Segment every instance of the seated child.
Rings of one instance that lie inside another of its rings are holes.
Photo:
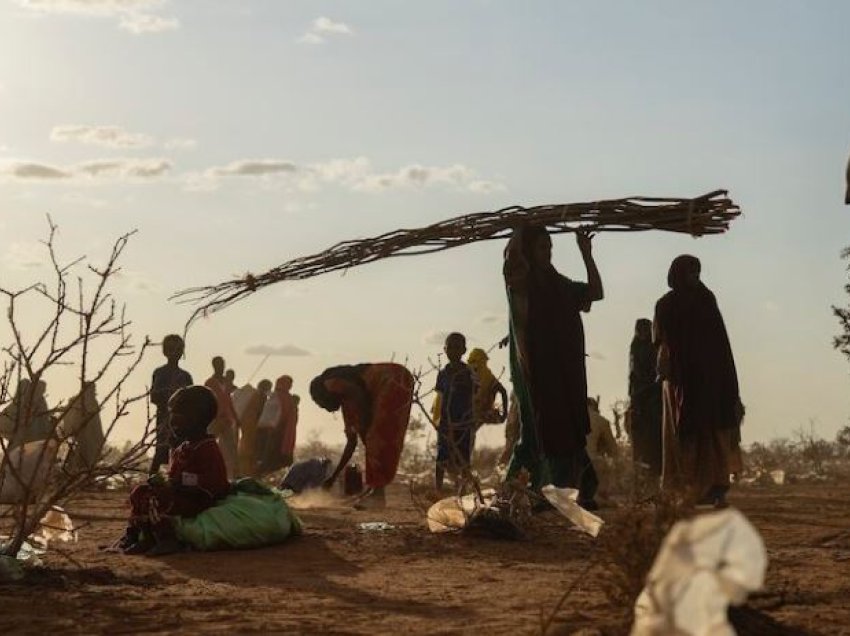
[[[172,553],[181,549],[170,521],[171,517],[193,517],[216,504],[218,500],[227,495],[230,489],[223,457],[215,438],[207,433],[207,428],[216,417],[217,405],[215,396],[210,389],[198,385],[180,389],[169,400],[170,421],[178,443],[171,453],[167,481],[157,476],[150,478],[147,484],[137,486],[130,494],[131,514],[127,530],[117,546],[126,554],[146,554],[152,556]]]
[[[476,382],[472,369],[461,360],[467,348],[465,337],[459,333],[450,333],[446,339],[444,349],[449,362],[438,374],[436,385],[437,399],[435,406],[435,417],[438,421],[438,444],[435,477],[437,491],[442,489],[445,470],[460,476],[470,467],[475,428],[474,397],[476,389]]]

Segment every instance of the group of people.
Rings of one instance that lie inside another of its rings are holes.
[[[700,260],[685,254],[673,260],[666,279],[670,290],[656,303],[654,321],[639,320],[631,352],[629,416],[636,460],[660,477],[661,488],[678,492],[697,503],[724,506],[731,475],[740,471],[740,429],[744,411],[740,396],[734,359],[725,325],[713,293],[702,282]],[[551,262],[551,239],[544,227],[517,228],[505,251],[504,273],[510,313],[510,352],[511,376],[519,414],[520,434],[509,463],[508,478],[527,470],[534,488],[549,483],[579,489],[579,504],[593,508],[597,477],[587,450],[587,437],[591,430],[588,416],[585,341],[581,315],[604,296],[600,274],[593,258],[591,235],[577,233],[577,242],[587,270],[587,283],[576,282],[558,273]]]
[[[670,290],[656,303],[654,320],[638,320],[630,354],[628,419],[636,462],[665,488],[674,490],[699,503],[723,506],[731,475],[740,470],[740,427],[743,415],[734,360],[725,326],[714,295],[700,280],[700,260],[687,254],[672,261],[667,280]],[[579,232],[576,240],[586,268],[587,282],[578,282],[559,274],[551,263],[552,241],[545,227],[517,227],[506,248],[503,269],[509,312],[509,356],[513,392],[509,407],[518,431],[510,445],[507,479],[523,476],[533,490],[548,485],[577,488],[579,505],[594,509],[598,479],[587,445],[613,444],[590,433],[594,404],[588,399],[584,329],[581,315],[604,297],[602,280],[592,254],[592,235]],[[184,343],[178,336],[168,336],[162,346],[168,363],[155,371],[151,396],[157,407],[158,443],[152,473],[171,455],[167,482],[141,485],[131,495],[133,513],[121,547],[134,553],[151,550],[142,537],[162,537],[158,544],[169,550],[172,537],[158,520],[164,515],[196,514],[225,493],[228,477],[254,475],[292,462],[298,401],[291,393],[292,379],[282,375],[271,392],[271,382],[236,389],[221,357],[213,358],[213,374],[203,386],[192,386],[192,377],[178,366]],[[360,501],[385,506],[385,488],[396,475],[410,418],[416,381],[408,369],[394,362],[330,367],[313,379],[308,390],[315,404],[330,412],[341,411],[347,443],[335,468],[322,486],[330,488],[351,460],[359,440],[365,448],[364,493]],[[457,331],[446,338],[444,349],[448,362],[437,374],[433,417],[437,432],[436,487],[442,488],[446,471],[461,475],[468,470],[476,431],[484,424],[504,422],[509,412],[507,391],[487,367],[487,352],[475,348],[464,363],[467,339]],[[274,401],[274,426],[263,427],[269,405]],[[276,459],[265,461],[269,448]]]
[[[670,290],[656,304],[654,320],[644,319],[637,320],[630,350],[629,394],[630,398],[629,420],[635,458],[653,477],[660,476],[663,487],[685,493],[699,503],[724,507],[731,476],[741,472],[740,429],[744,415],[735,363],[727,331],[714,294],[700,281],[701,263],[695,256],[683,255],[675,258],[670,267],[667,280]]]
[[[209,425],[208,433],[217,440],[229,478],[261,476],[292,464],[298,420],[299,396],[292,394],[292,379],[289,375],[280,376],[274,385],[267,379],[261,380],[255,388],[249,384],[239,387],[235,386],[235,371],[226,368],[225,360],[219,356],[212,358],[213,373],[204,384],[215,399],[216,412]],[[193,376],[179,366],[184,350],[184,341],[179,335],[171,334],[164,338],[162,346],[167,363],[154,371],[150,395],[151,401],[156,407],[156,446],[149,472],[155,475],[169,460],[169,455],[179,440],[170,421],[169,402],[179,390],[193,385]]]

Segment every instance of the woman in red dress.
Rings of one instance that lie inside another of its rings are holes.
[[[365,501],[382,508],[385,504],[384,487],[392,481],[396,473],[410,416],[414,386],[413,376],[404,366],[393,363],[376,363],[328,368],[310,384],[310,393],[316,404],[330,412],[342,410],[347,443],[339,463],[333,474],[325,483],[325,488],[330,488],[353,455],[359,437],[365,447]]]

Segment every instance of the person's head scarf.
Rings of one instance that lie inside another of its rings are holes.
[[[680,255],[673,260],[670,266],[667,279],[668,285],[673,291],[680,291],[697,286],[700,280],[701,264],[697,257],[690,255]]]

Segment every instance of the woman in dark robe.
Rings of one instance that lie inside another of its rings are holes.
[[[663,430],[664,452],[662,482],[664,487],[678,490],[697,502],[723,507],[730,482],[730,474],[740,471],[740,425],[743,414],[735,364],[725,325],[714,295],[700,280],[701,264],[695,256],[683,255],[673,260],[668,275],[669,292],[658,301],[655,312],[654,339],[659,348],[658,371],[663,381]]]
[[[595,472],[586,450],[586,437],[590,430],[587,402],[584,331],[580,312],[589,311],[591,303],[603,297],[602,281],[591,253],[591,237],[587,234],[577,233],[577,242],[587,269],[588,283],[575,282],[557,272],[551,262],[552,242],[546,229],[541,227],[519,227],[514,233],[505,251],[504,273],[510,310],[510,352],[512,381],[519,405],[520,421],[520,438],[515,447],[508,472],[509,478],[526,468],[536,489],[550,483],[558,487],[574,487],[580,490],[579,501],[592,508],[597,482]]]
[[[652,340],[652,321],[643,317],[635,322],[635,334],[630,346],[629,369],[629,416],[634,464],[644,467],[651,477],[660,477],[662,468],[662,438],[661,434],[662,414],[661,387],[657,377],[657,349]]]

